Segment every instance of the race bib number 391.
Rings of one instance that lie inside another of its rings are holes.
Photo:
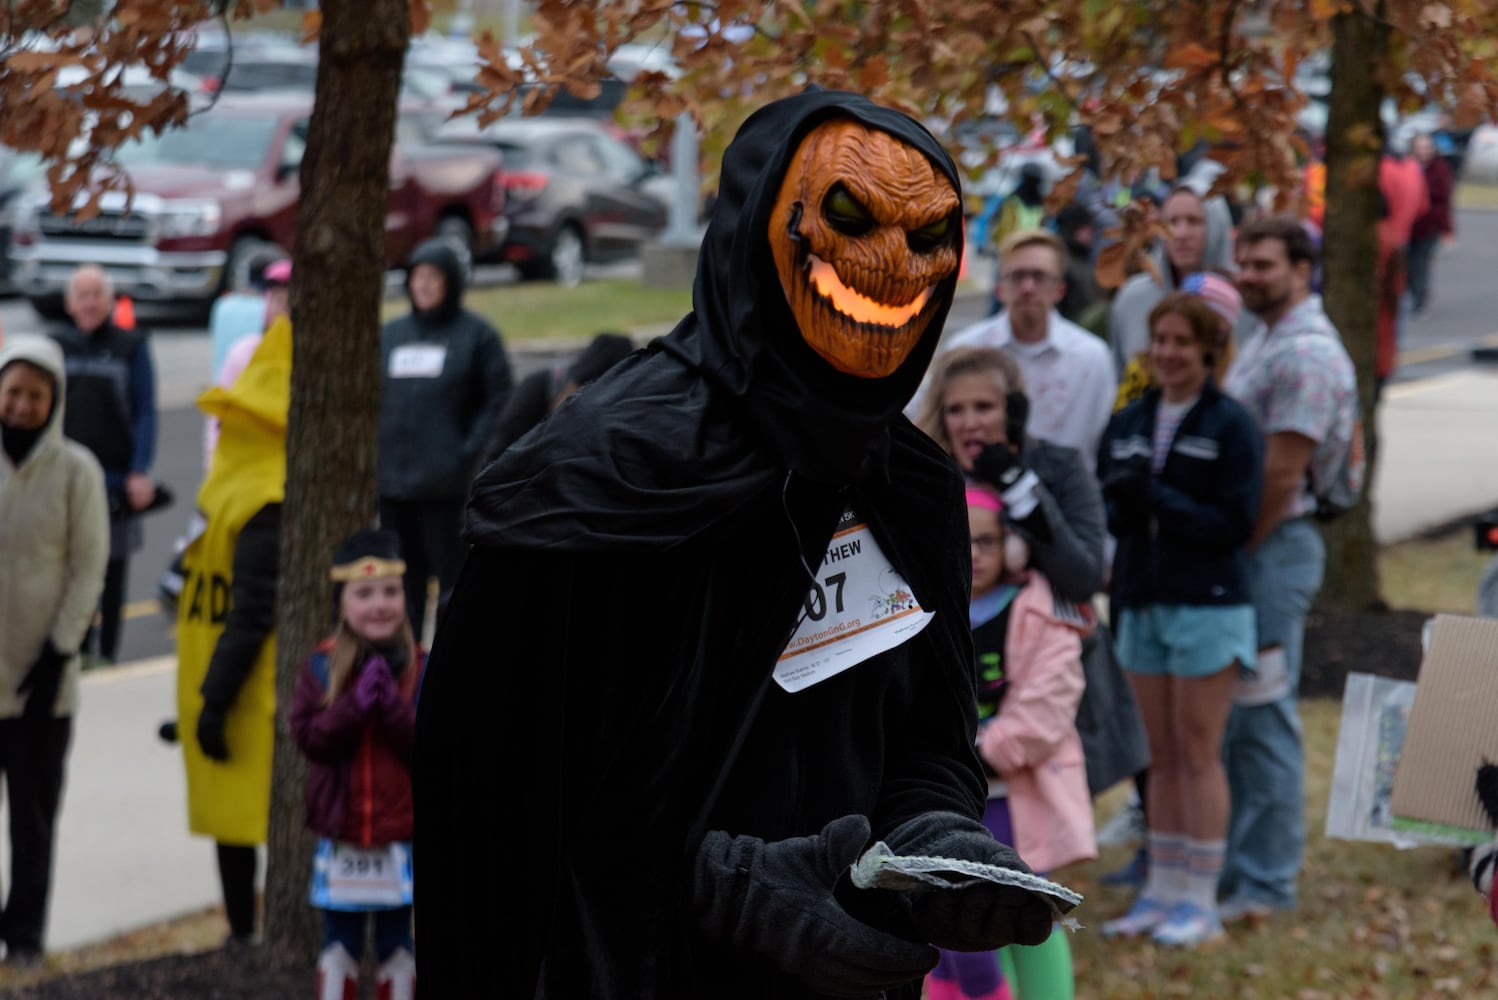
[[[315,854],[312,893],[312,905],[335,909],[409,905],[412,900],[412,872],[408,845],[399,843],[367,848],[321,839]]]
[[[921,631],[935,615],[922,609],[902,576],[895,570],[878,545],[866,523],[848,511],[831,541],[806,600],[803,616],[778,661],[773,678],[787,692],[796,693],[895,647]]]

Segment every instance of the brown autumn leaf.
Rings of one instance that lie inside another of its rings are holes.
[[[299,26],[300,36],[300,43],[305,45],[317,41],[320,36],[322,25],[322,15],[320,10],[308,10],[303,13]]]
[[[1195,41],[1169,49],[1166,53],[1164,62],[1166,69],[1200,69],[1217,65],[1218,55]]]
[[[11,53],[4,59],[4,68],[7,73],[12,72],[23,74],[37,74],[49,69],[56,69],[66,66],[87,65],[87,60],[82,53],[66,51],[41,51],[21,49]]]

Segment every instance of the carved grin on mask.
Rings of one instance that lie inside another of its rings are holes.
[[[941,302],[935,290],[954,275],[959,265],[960,201],[953,185],[922,152],[885,133],[844,118],[815,127],[802,141],[784,177],[770,220],[770,242],[777,271],[802,337],[813,350],[837,370],[857,377],[882,378],[897,370],[922,337]]]

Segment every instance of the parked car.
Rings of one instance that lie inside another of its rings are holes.
[[[136,193],[128,212],[123,192],[106,192],[100,214],[84,221],[50,211],[50,193],[40,189],[28,195],[17,220],[12,256],[15,283],[43,315],[56,315],[68,276],[81,263],[101,264],[119,291],[141,300],[192,303],[205,307],[222,291],[245,285],[251,272],[293,245],[299,191],[299,173],[311,107],[310,95],[224,95],[212,109],[192,118],[187,125],[122,146],[116,160],[129,171]],[[392,152],[386,239],[386,264],[400,265],[419,242],[434,235],[447,235],[479,254],[502,245],[508,225],[501,160],[493,151],[466,146],[427,147],[402,141],[401,134],[419,127],[398,128]]]
[[[200,77],[210,91],[229,93],[273,89],[296,89],[311,92],[315,86],[318,57],[315,49],[294,44],[282,39],[263,38],[257,40],[235,39],[232,44],[226,39],[216,36],[202,38],[183,60],[182,67]]]
[[[482,144],[503,153],[508,235],[499,254],[528,278],[549,278],[568,286],[581,280],[584,264],[628,258],[667,224],[667,197],[662,190],[670,185],[652,165],[598,122],[583,118],[526,118],[511,116],[482,129],[469,117],[448,122],[435,136],[440,143]]]
[[[16,290],[12,280],[9,249],[24,196],[45,177],[46,164],[37,153],[18,151],[0,147],[0,294],[11,294]]]

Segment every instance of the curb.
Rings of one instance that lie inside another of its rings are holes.
[[[177,658],[175,654],[165,654],[138,660],[115,664],[111,666],[94,668],[80,673],[79,683],[91,686],[111,683],[167,673],[175,670],[177,666]]]

